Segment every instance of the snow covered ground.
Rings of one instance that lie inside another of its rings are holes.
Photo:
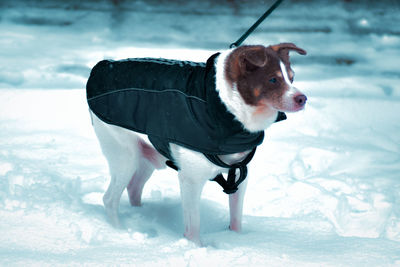
[[[271,1],[233,2],[223,5],[223,1],[181,2],[127,1],[84,1],[1,1],[0,9],[0,265],[66,265],[213,266],[400,266],[400,97],[400,72],[397,65],[400,60],[399,2],[394,1],[286,1],[246,42],[268,44],[292,41],[309,52],[305,57],[292,54],[297,86],[307,94],[309,101],[304,111],[289,115],[288,120],[274,125],[265,133],[267,137],[249,167],[249,184],[245,201],[243,234],[227,231],[228,219],[227,197],[216,183],[208,183],[203,191],[202,214],[202,235],[205,247],[197,248],[182,237],[183,227],[177,178],[175,172],[168,169],[156,172],[145,188],[143,208],[131,208],[125,194],[121,202],[122,230],[114,229],[106,222],[101,199],[109,179],[107,167],[90,124],[84,88],[91,67],[100,59],[151,56],[203,61],[211,54],[227,47],[269,6]]]

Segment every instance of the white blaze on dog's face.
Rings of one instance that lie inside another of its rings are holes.
[[[288,89],[282,97],[282,101],[278,101],[278,103],[274,105],[274,102],[272,105],[275,109],[283,111],[294,112],[303,109],[307,99],[307,97],[303,94],[295,87],[292,85],[293,81],[294,75],[293,71],[291,71],[291,78],[289,78],[289,75],[287,71],[287,68],[283,62],[281,60],[280,64],[282,75],[289,89]]]
[[[278,111],[287,112],[295,112],[303,109],[307,99],[306,96],[293,86],[294,73],[290,66],[289,55],[289,51],[295,51],[305,56],[306,51],[291,43],[283,43],[276,45],[267,47],[261,46],[243,46],[236,49],[228,56],[225,74],[227,80],[231,87],[238,91],[241,97],[249,108],[255,120],[262,120],[262,117],[275,116],[275,119]]]

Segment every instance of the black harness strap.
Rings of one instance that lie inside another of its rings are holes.
[[[167,166],[177,171],[179,171],[179,168],[175,165],[173,161],[169,160],[168,160],[165,162]]]
[[[247,175],[247,165],[252,159],[256,151],[256,146],[246,157],[243,161],[231,165],[227,164],[220,159],[217,155],[212,155],[204,154],[208,160],[217,165],[225,168],[229,168],[228,175],[226,181],[222,174],[219,174],[212,180],[217,182],[223,189],[223,193],[224,192],[228,194],[233,194],[238,190],[238,186],[246,179]],[[237,168],[239,171],[239,177],[236,182],[236,172]]]
[[[216,182],[223,188],[223,192],[230,194],[234,193],[238,190],[238,186],[246,179],[248,171],[247,170],[247,164],[251,161],[254,156],[256,151],[256,146],[246,157],[242,162],[236,163],[232,165],[229,165],[224,162],[216,155],[204,154],[207,159],[211,162],[221,167],[229,169],[228,175],[226,181],[222,174],[217,175],[212,181]],[[275,122],[278,122],[287,118],[285,113],[279,111],[277,118]],[[238,180],[236,182],[236,170],[239,169],[240,173]],[[171,161],[166,163],[168,166],[177,168]]]
[[[246,179],[248,171],[247,170],[247,164],[251,161],[254,156],[256,151],[256,146],[246,157],[243,161],[230,165],[222,161],[218,155],[213,155],[204,153],[204,156],[211,162],[221,167],[229,169],[228,175],[226,181],[222,174],[217,175],[212,181],[216,182],[223,188],[223,192],[230,194],[234,193],[238,190],[238,186]],[[285,113],[279,111],[275,123],[286,119],[287,118]],[[176,166],[171,161],[167,161],[167,165],[172,168],[178,170]],[[238,180],[236,182],[236,172],[237,168],[240,171]]]
[[[238,190],[238,186],[246,179],[247,175],[247,165],[253,158],[256,151],[256,146],[246,157],[245,159],[240,162],[231,165],[227,164],[220,159],[217,155],[205,154],[204,155],[209,161],[221,167],[229,169],[228,175],[226,181],[221,173],[211,180],[216,182],[223,188],[223,192],[229,194],[233,194]],[[179,170],[179,167],[175,165],[173,161],[167,159],[166,164],[167,166],[177,171]],[[236,181],[236,170],[239,170],[239,177]]]

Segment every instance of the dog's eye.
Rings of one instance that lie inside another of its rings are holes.
[[[274,84],[278,81],[277,80],[274,76],[274,78],[269,79],[269,82]]]

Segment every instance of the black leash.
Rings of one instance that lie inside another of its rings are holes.
[[[238,40],[230,45],[230,48],[234,48],[240,46],[247,37],[264,21],[276,8],[280,5],[283,0],[277,0],[259,19],[241,36]]]

